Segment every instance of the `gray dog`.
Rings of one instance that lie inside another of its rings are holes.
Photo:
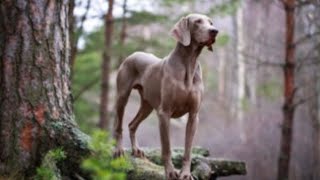
[[[139,111],[129,125],[131,143],[133,156],[138,157],[144,157],[143,151],[138,147],[135,135],[137,129],[140,123],[155,109],[159,119],[160,133],[162,149],[162,157],[165,168],[166,178],[169,180],[174,179],[189,180],[193,179],[190,172],[192,143],[198,122],[198,112],[200,107],[203,91],[202,73],[200,63],[196,60],[205,45],[212,51],[212,46],[219,31],[214,27],[211,19],[204,15],[198,14],[191,14],[181,18],[176,24],[171,32],[172,36],[177,40],[176,48],[166,57],[163,60],[151,54],[142,52],[136,52],[126,58],[124,62],[120,66],[117,78],[117,91],[118,93],[116,103],[117,118],[115,128],[115,136],[117,143],[115,152],[115,156],[119,156],[123,155],[122,137],[122,126],[124,110],[129,96],[132,89],[137,89],[141,97],[141,103]],[[182,116],[187,113],[189,113],[188,121],[186,127],[185,152],[184,151],[183,166],[181,172],[176,171],[171,160],[170,134],[169,125],[170,118],[177,118]]]

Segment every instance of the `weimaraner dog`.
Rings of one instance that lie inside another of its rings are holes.
[[[152,54],[141,52],[135,52],[124,60],[119,69],[117,77],[117,94],[116,106],[117,116],[114,135],[117,142],[115,152],[115,156],[119,156],[123,155],[122,136],[122,126],[124,110],[129,96],[132,89],[137,89],[141,98],[141,103],[140,108],[137,114],[129,124],[130,136],[132,147],[132,155],[136,157],[144,157],[143,151],[139,149],[135,135],[137,129],[140,123],[155,109],[159,120],[162,156],[167,180],[189,180],[193,179],[190,172],[192,143],[196,130],[198,122],[198,114],[201,102],[203,91],[202,73],[200,64],[197,59],[203,48],[206,46],[212,51],[212,46],[219,31],[214,27],[211,19],[204,15],[198,14],[191,14],[181,18],[175,25],[171,31],[172,36],[177,40],[177,44],[174,50],[168,56],[163,59],[158,58]],[[182,171],[178,172],[174,167],[171,159],[170,134],[170,118],[177,118],[182,116],[187,113],[189,115],[186,127],[185,148]]]

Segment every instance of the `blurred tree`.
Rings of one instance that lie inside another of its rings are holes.
[[[227,0],[219,3],[211,7],[209,11],[210,14],[222,16],[227,16],[231,15],[232,16],[236,14],[239,7],[242,1],[243,0]]]
[[[12,176],[15,179],[27,179],[34,175],[36,167],[40,164],[43,156],[51,149],[61,146],[68,155],[68,157],[61,165],[61,171],[67,177],[80,172],[78,165],[81,156],[88,153],[86,145],[88,137],[79,130],[74,120],[73,112],[71,102],[69,56],[69,43],[68,16],[68,5],[66,1],[43,1],[20,0],[16,1],[0,1],[0,57],[1,61],[0,68],[0,135],[0,170],[1,178],[10,179],[6,177]]]
[[[285,52],[285,62],[283,70],[284,76],[284,103],[282,111],[283,111],[283,122],[281,128],[281,139],[280,152],[278,162],[278,171],[277,180],[285,180],[289,179],[289,167],[291,156],[291,152],[293,129],[293,123],[295,110],[294,101],[293,101],[295,93],[295,47],[294,43],[295,21],[295,12],[296,0],[282,0],[283,5],[285,12],[285,20],[286,24],[285,31],[286,29]]]
[[[75,5],[75,0],[69,0],[68,6],[69,10],[68,14],[69,28],[69,35],[71,47],[71,58],[72,60],[73,48],[73,43],[71,42],[74,42],[74,31],[75,21],[75,17],[73,12],[76,4]],[[71,60],[70,62],[72,62]]]
[[[77,24],[76,19],[73,13],[73,11],[75,7],[75,0],[70,0],[69,3],[69,15],[68,13],[70,25],[69,26],[69,30],[71,41],[70,40],[71,48],[71,57],[70,61],[71,73],[71,78],[73,75],[73,71],[77,53],[78,51],[78,44],[80,36],[83,34],[84,22],[86,21],[91,4],[91,0],[88,0],[85,9],[85,13],[80,18],[79,27],[77,27]]]
[[[105,35],[105,43],[103,55],[102,70],[101,94],[100,103],[100,114],[99,127],[102,129],[109,129],[109,123],[110,125],[108,114],[108,109],[109,97],[108,99],[109,91],[109,75],[111,70],[110,67],[111,55],[111,51],[113,27],[113,0],[109,0],[108,9],[108,11],[104,18],[105,28],[105,32],[104,37]]]
[[[122,21],[120,37],[119,44],[120,48],[123,49],[124,47],[125,40],[127,35],[126,36],[127,32],[126,33],[127,29],[127,22],[126,18],[127,10],[127,0],[125,0],[123,1],[122,10],[123,12],[122,17]],[[117,67],[119,67],[123,60],[123,55],[124,54],[120,53],[118,61]]]
[[[244,49],[246,45],[245,46],[244,27],[244,22],[243,18],[244,18],[243,12],[244,4],[245,1],[243,1],[237,11],[235,22],[236,21],[235,29],[236,27],[236,53],[237,71],[237,75],[236,96],[236,118],[239,123],[240,133],[241,140],[245,142],[246,140],[246,136],[245,132],[243,119],[245,95],[245,75],[246,73],[245,58],[243,54]]]

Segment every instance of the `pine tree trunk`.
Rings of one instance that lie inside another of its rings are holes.
[[[120,48],[125,48],[123,47],[124,45],[127,34],[126,32],[127,30],[127,21],[126,17],[127,9],[127,0],[124,0],[122,8],[123,12],[122,19],[122,25],[121,29],[120,38],[119,45],[120,43]],[[121,64],[123,60],[123,55],[121,51],[120,54],[118,61],[117,67],[119,67]]]
[[[34,0],[0,1],[0,57],[1,61],[0,68],[0,142],[1,146],[0,151],[0,174],[3,176],[9,176],[13,174],[25,177],[30,177],[35,173],[35,169],[41,162],[42,157],[50,149],[58,147],[62,147],[67,154],[68,158],[64,164],[63,173],[76,173],[80,157],[88,152],[86,144],[87,144],[88,137],[79,130],[75,122],[71,103],[69,58],[70,54],[68,22],[68,1],[54,0],[32,1]]]
[[[236,20],[237,24],[237,79],[238,77],[237,84],[238,82],[237,89],[237,97],[236,118],[239,123],[240,132],[240,136],[242,141],[246,141],[246,136],[244,126],[243,117],[244,109],[243,105],[245,98],[245,70],[246,72],[244,57],[243,52],[245,45],[243,20],[243,7],[245,2],[243,2],[240,6],[238,10]]]
[[[73,71],[73,66],[74,64],[77,51],[76,38],[76,33],[74,33],[75,28],[76,24],[75,19],[76,19],[73,13],[73,11],[75,7],[75,0],[69,0],[69,11],[68,15],[69,25],[69,29],[70,43],[71,51],[70,64],[71,74]]]
[[[110,71],[111,51],[112,36],[113,26],[113,17],[112,13],[113,9],[113,0],[109,0],[109,4],[108,11],[105,17],[105,50],[103,55],[102,70],[102,80],[101,89],[100,110],[100,116],[99,127],[102,129],[109,129],[109,123],[110,125],[108,114],[108,106],[109,100],[108,96],[109,92],[109,75]]]
[[[71,79],[74,71],[75,60],[76,62],[76,57],[78,53],[78,45],[79,39],[82,34],[84,30],[84,23],[87,19],[88,13],[90,9],[91,5],[91,0],[88,0],[86,5],[84,14],[83,15],[80,19],[80,22],[76,22],[76,19],[73,13],[73,11],[75,7],[75,0],[69,0],[69,33],[71,38],[70,42],[71,50],[70,64],[71,74]],[[77,27],[77,23],[79,23],[79,27]]]
[[[277,180],[288,180],[289,176],[289,168],[291,156],[292,137],[293,133],[293,127],[294,113],[295,111],[293,103],[295,83],[294,82],[295,59],[294,54],[295,56],[294,36],[295,20],[294,16],[294,12],[295,0],[284,0],[283,3],[285,9],[286,23],[286,28],[285,55],[284,78],[284,94],[283,117],[283,122],[281,130],[281,137],[280,152],[278,164],[278,173]]]

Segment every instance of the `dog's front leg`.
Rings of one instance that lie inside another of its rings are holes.
[[[162,158],[165,169],[166,177],[167,180],[177,180],[179,175],[177,171],[174,167],[172,163],[171,156],[170,137],[170,114],[165,112],[161,110],[159,110],[157,114],[158,114],[159,120],[160,134],[161,142]]]
[[[198,124],[199,119],[198,118],[198,114],[196,113],[189,113],[189,116],[186,128],[185,147],[184,157],[183,160],[183,164],[179,178],[181,180],[191,180],[193,179],[190,171],[191,167],[191,158],[192,144],[193,140]]]

